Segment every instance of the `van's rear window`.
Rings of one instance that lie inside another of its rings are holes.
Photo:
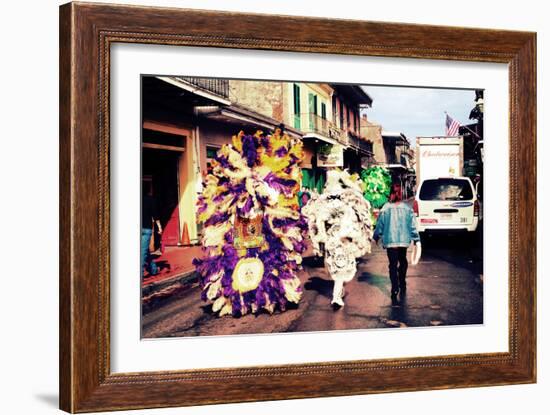
[[[467,180],[459,179],[443,178],[445,179],[433,179],[424,181],[421,187],[419,196],[420,200],[433,201],[456,200],[469,200],[473,199],[473,195],[471,185]]]

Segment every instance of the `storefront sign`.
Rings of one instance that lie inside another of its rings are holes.
[[[329,148],[325,148],[325,151],[317,151],[317,167],[343,167],[344,164],[343,147],[339,145],[333,145]]]

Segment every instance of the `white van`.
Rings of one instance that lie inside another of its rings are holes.
[[[459,231],[476,232],[480,219],[481,210],[476,191],[469,177],[441,177],[437,178],[424,179],[418,186],[413,206],[417,218],[418,232],[439,232]]]

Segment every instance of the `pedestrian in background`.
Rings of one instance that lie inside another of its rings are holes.
[[[402,201],[402,189],[400,184],[393,184],[390,192],[389,202],[384,205],[379,214],[373,237],[377,244],[381,238],[383,246],[386,249],[389,262],[389,271],[391,283],[391,295],[392,301],[396,301],[397,296],[400,292],[403,299],[406,292],[406,275],[408,264],[406,255],[408,246],[413,242],[416,244],[420,239],[416,223],[416,218],[412,209],[407,203]]]
[[[149,182],[147,187],[145,182],[142,187],[142,207],[141,211],[142,215],[141,236],[141,272],[143,273],[144,269],[151,275],[156,275],[158,272],[158,268],[156,264],[152,259],[150,252],[150,247],[151,239],[153,236],[153,228],[156,223],[159,235],[162,234],[162,227],[159,219],[156,201],[152,193],[152,187]]]

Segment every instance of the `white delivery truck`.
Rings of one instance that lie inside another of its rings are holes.
[[[419,185],[423,179],[430,178],[454,176],[462,176],[464,163],[463,156],[463,136],[453,137],[444,137],[417,137],[416,142],[416,181]]]
[[[481,210],[476,190],[471,180],[463,175],[463,137],[418,137],[416,143],[416,164],[417,186],[413,208],[416,215],[419,232],[475,232],[478,226]]]

